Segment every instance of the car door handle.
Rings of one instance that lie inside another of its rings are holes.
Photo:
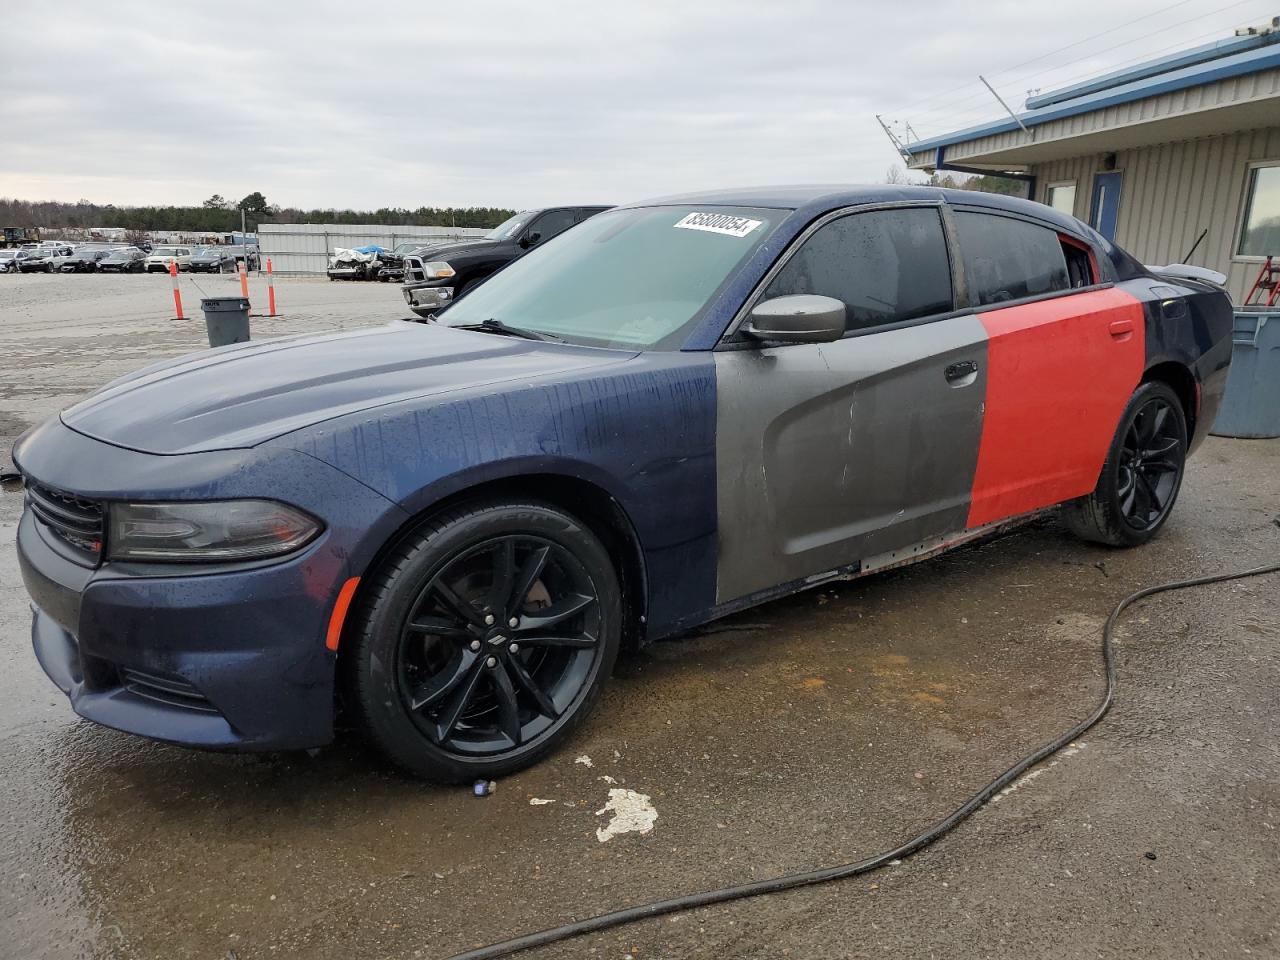
[[[1121,319],[1110,322],[1109,327],[1109,333],[1114,338],[1122,340],[1127,340],[1132,333],[1134,328],[1133,321],[1129,319]]]
[[[950,364],[945,368],[944,375],[948,383],[954,386],[965,386],[975,381],[978,368],[977,362],[970,360],[966,360]]]

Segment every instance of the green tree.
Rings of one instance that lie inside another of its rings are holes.
[[[255,191],[243,198],[238,205],[238,209],[242,209],[248,213],[262,215],[267,213],[269,209],[269,205],[265,197],[261,192]]]
[[[225,198],[218,194],[214,195],[202,203],[203,208],[213,210],[223,210],[227,208],[228,204]]]

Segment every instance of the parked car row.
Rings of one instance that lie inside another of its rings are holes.
[[[168,272],[170,262],[177,262],[180,271],[219,273],[237,271],[239,262],[246,262],[249,270],[257,270],[261,259],[257,248],[233,245],[201,247],[175,246],[148,247],[114,244],[82,244],[75,247],[45,241],[15,250],[0,250],[0,273],[59,272]]]

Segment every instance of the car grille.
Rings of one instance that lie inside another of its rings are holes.
[[[86,560],[95,563],[101,558],[104,526],[104,508],[102,503],[59,492],[29,480],[26,485],[27,502],[35,517]]]
[[[404,258],[403,264],[404,268],[404,281],[408,283],[425,281],[427,279],[422,258],[415,256],[409,256]]]
[[[137,696],[167,705],[205,713],[218,713],[216,709],[196,688],[186,681],[176,677],[148,673],[130,668],[120,667],[120,680],[127,691]]]

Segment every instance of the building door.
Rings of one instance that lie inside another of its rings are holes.
[[[1114,242],[1117,224],[1122,182],[1122,173],[1118,171],[1095,174],[1090,219],[1090,225],[1107,239]]]

